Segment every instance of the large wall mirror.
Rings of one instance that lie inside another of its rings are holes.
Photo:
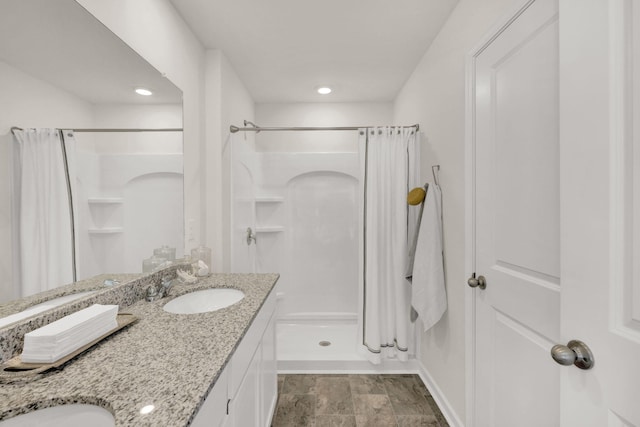
[[[184,245],[182,106],[182,92],[74,0],[0,0],[0,278],[0,309],[6,310],[15,300],[69,284],[78,281],[104,273],[142,273],[142,259],[152,256],[154,249],[165,245],[176,249],[176,257],[182,256]],[[58,180],[51,158],[60,154],[39,153],[41,145],[47,148],[54,146],[62,153],[66,180]],[[154,94],[145,97],[136,93],[136,88],[146,88]],[[66,204],[66,214],[62,215],[55,205]],[[73,237],[68,236],[65,227],[73,230]],[[44,181],[33,178],[45,173]]]

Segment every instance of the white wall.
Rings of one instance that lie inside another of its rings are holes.
[[[445,264],[449,308],[443,319],[432,329],[422,336],[421,360],[460,420],[465,420],[465,291],[466,283],[464,259],[465,254],[464,217],[465,176],[464,149],[465,127],[465,56],[498,19],[508,12],[514,0],[461,0],[395,100],[394,120],[399,123],[419,123],[421,128],[422,150],[421,166],[423,180],[431,182],[431,165],[441,164],[440,179],[443,197]]]
[[[256,124],[265,127],[303,127],[307,126],[320,127],[390,125],[393,117],[393,105],[389,103],[289,103],[285,104],[257,104],[256,109]],[[311,152],[357,152],[357,134],[353,131],[324,131],[322,132],[263,132],[256,136],[256,151]]]
[[[26,127],[93,127],[93,113],[91,104],[71,94],[23,72],[0,60],[0,130],[0,190],[0,275],[3,279],[0,285],[0,302],[9,301],[20,296],[12,287],[11,206],[10,198],[11,192],[10,164],[11,164],[9,145],[11,139],[9,135],[11,126]]]
[[[230,125],[241,125],[244,119],[254,121],[254,101],[222,52],[218,50],[209,50],[206,54],[206,151],[204,171],[206,175],[207,193],[205,197],[207,209],[206,224],[206,242],[212,249],[213,271],[231,271],[230,224],[231,201],[230,197],[231,179],[230,174],[231,150],[229,146],[235,138],[243,138],[243,134],[231,136],[229,129]],[[247,135],[248,141],[252,144],[253,135]]]
[[[185,229],[193,236],[187,236],[186,243],[187,249],[205,240],[204,230],[205,212],[204,196],[206,192],[203,169],[204,163],[204,125],[205,121],[204,96],[204,49],[192,32],[168,0],[113,0],[109,1],[97,0],[75,0],[80,4],[182,90],[183,94],[184,133],[185,201]]]
[[[0,61],[0,112],[0,135],[7,134],[12,126],[25,127],[92,127],[93,123],[92,105],[80,98],[39,79],[35,78],[4,62]]]

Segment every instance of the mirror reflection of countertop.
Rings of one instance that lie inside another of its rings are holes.
[[[0,388],[0,420],[41,408],[70,403],[87,403],[102,406],[114,414],[117,426],[141,426],[150,425],[185,426],[190,423],[257,313],[272,290],[279,276],[275,274],[215,274],[207,278],[201,278],[195,285],[180,284],[173,287],[169,296],[152,302],[141,300],[120,311],[131,313],[140,318],[137,322],[113,335],[64,365],[63,369],[45,374],[40,379],[14,384],[3,384]],[[165,312],[162,307],[173,298],[191,292],[210,288],[232,288],[244,291],[245,297],[236,304],[214,312],[184,315]],[[140,415],[140,409],[148,405],[154,405],[155,409],[150,414]]]
[[[139,273],[135,274],[102,274],[85,279],[66,285],[58,287],[27,297],[5,303],[0,305],[0,318],[15,314],[38,304],[60,297],[82,292],[105,289],[104,281],[110,279],[123,283],[136,279],[143,275]]]

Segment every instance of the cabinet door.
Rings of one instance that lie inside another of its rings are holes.
[[[259,346],[248,366],[246,373],[241,383],[235,396],[231,398],[230,409],[233,419],[233,424],[228,424],[239,427],[259,426],[260,404],[258,398],[259,372],[261,357],[260,347]]]
[[[202,405],[195,417],[191,425],[193,427],[216,427],[224,425],[226,417],[227,407],[228,370],[226,367],[220,375],[213,388]]]
[[[275,314],[273,314],[266,328],[262,342],[262,358],[260,366],[260,385],[261,415],[260,420],[263,426],[270,427],[277,400],[277,371],[276,348],[275,325]]]

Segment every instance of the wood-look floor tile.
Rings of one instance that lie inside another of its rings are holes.
[[[386,391],[380,375],[350,375],[349,378],[351,388],[353,394],[386,394]]]
[[[355,416],[351,415],[317,415],[315,421],[315,427],[356,427],[356,423]]]
[[[393,408],[396,415],[433,415],[433,412],[426,399],[413,376],[383,376],[383,381]]]
[[[285,375],[284,382],[282,388],[282,394],[307,394],[316,392],[314,391],[317,375]]]
[[[354,410],[352,396],[348,377],[331,377],[319,376],[316,380],[316,415],[326,414],[329,415],[350,415],[354,414]]]
[[[315,422],[315,405],[316,397],[311,394],[303,394],[299,395],[291,394],[282,394],[279,399],[278,407],[272,425],[274,427],[301,427],[306,426],[313,427]]]
[[[392,415],[394,414],[392,406],[388,396],[386,394],[382,395],[378,394],[360,394],[358,395],[354,394],[353,398],[355,413],[359,415]]]

